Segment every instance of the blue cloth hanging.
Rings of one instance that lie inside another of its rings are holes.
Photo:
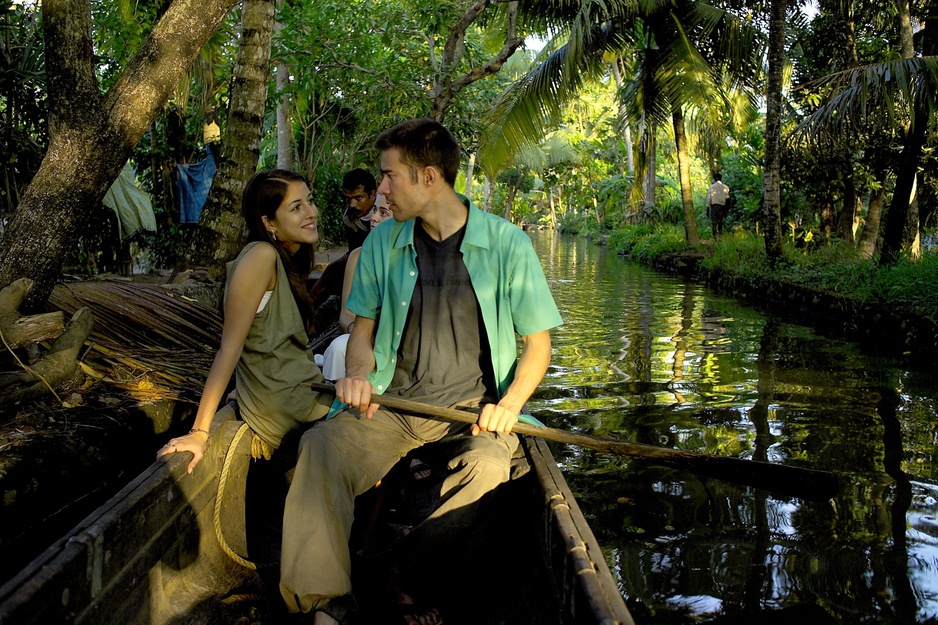
[[[181,164],[176,164],[176,186],[180,209],[180,223],[198,223],[202,209],[212,185],[213,178],[217,168],[210,148],[205,159],[197,163]]]

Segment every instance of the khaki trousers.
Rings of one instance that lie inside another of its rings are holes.
[[[280,590],[290,612],[306,612],[322,607],[331,599],[351,594],[349,539],[353,520],[355,497],[369,490],[409,451],[426,443],[444,440],[453,442],[457,454],[448,464],[449,471],[442,485],[440,507],[413,534],[420,533],[423,551],[434,551],[425,541],[433,541],[430,531],[419,532],[425,526],[446,532],[455,528],[472,526],[478,500],[509,478],[511,458],[518,445],[517,436],[483,432],[474,437],[469,434],[470,426],[405,415],[380,409],[371,420],[355,417],[351,412],[342,412],[331,420],[320,422],[304,434],[300,441],[298,462],[287,497],[284,514]]]

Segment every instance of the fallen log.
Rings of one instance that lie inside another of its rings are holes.
[[[11,405],[17,402],[37,399],[51,392],[67,392],[79,387],[84,382],[84,375],[78,363],[78,356],[93,326],[93,316],[89,309],[83,307],[74,314],[66,329],[47,352],[36,362],[28,366],[20,362],[23,370],[0,374],[0,394],[3,398],[0,405]]]
[[[19,313],[19,307],[25,297],[31,289],[33,282],[22,277],[0,291],[0,334],[3,338],[3,342],[10,350],[57,338],[62,334],[64,327],[64,314],[60,311],[55,312],[24,316]]]

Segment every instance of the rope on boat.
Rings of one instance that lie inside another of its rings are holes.
[[[213,514],[213,523],[217,540],[223,551],[233,560],[239,564],[251,570],[256,570],[256,565],[233,550],[227,542],[224,536],[221,525],[221,509],[224,492],[227,484],[231,463],[235,455],[236,448],[245,434],[251,431],[247,423],[243,423],[234,436],[227,451],[219,479]]]

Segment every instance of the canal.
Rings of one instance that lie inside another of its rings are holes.
[[[903,368],[897,361],[870,353],[855,343],[825,336],[695,284],[627,261],[586,240],[543,232],[531,234],[565,323],[553,333],[553,358],[548,374],[529,404],[532,413],[550,426],[715,455],[759,459],[834,472],[842,485],[836,498],[819,503],[695,475],[690,472],[571,447],[553,446],[554,452],[590,523],[636,622],[665,623],[921,623],[938,621],[938,477],[934,461],[938,439],[938,395],[935,372]]]

